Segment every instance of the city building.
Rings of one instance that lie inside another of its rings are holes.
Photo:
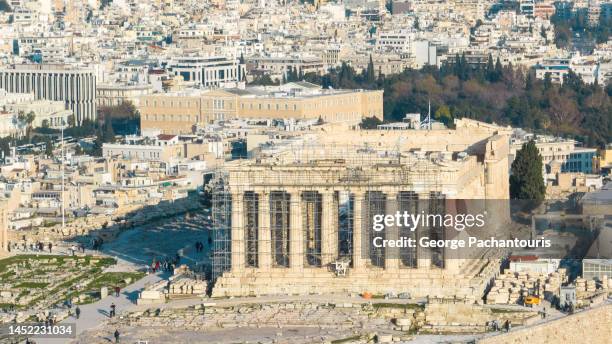
[[[304,82],[295,82],[279,86],[255,87],[211,90],[195,90],[180,92],[153,94],[141,97],[138,101],[142,133],[157,131],[168,134],[182,134],[193,133],[197,128],[213,122],[238,118],[263,119],[320,119],[326,122],[342,122],[359,123],[365,117],[376,117],[382,120],[383,112],[382,91],[323,89],[319,86]]]
[[[297,75],[303,75],[309,73],[313,73],[318,75],[323,74],[326,70],[326,63],[320,57],[310,56],[297,56],[295,57],[256,57],[250,58],[247,65],[247,69],[251,75],[255,75],[268,74],[274,79],[282,80],[283,76],[286,78],[291,71]],[[332,55],[337,56],[335,52],[332,50]],[[330,59],[325,59],[329,62]]]
[[[101,107],[108,106],[117,106],[126,102],[135,103],[139,97],[152,93],[153,89],[152,85],[147,84],[137,85],[109,84],[99,84],[96,89],[96,98],[97,106]]]
[[[73,111],[65,109],[65,103],[61,101],[35,100],[33,93],[8,93],[0,88],[0,129],[0,135],[24,135],[28,125],[34,128],[43,127],[58,129],[68,124]],[[31,123],[27,123],[24,116],[32,114],[34,116]]]
[[[237,82],[242,81],[245,77],[245,66],[237,59],[233,59],[221,56],[187,56],[185,57],[172,57],[165,65],[168,71],[178,76],[182,76],[184,81],[194,83],[205,87],[218,86],[224,83],[231,82]]]
[[[582,275],[584,279],[591,280],[596,279],[594,280],[602,281],[607,278],[608,279],[612,278],[612,259],[582,259]]]
[[[93,70],[89,69],[75,68],[68,65],[27,64],[25,65],[14,65],[0,69],[0,88],[12,93],[34,93],[36,99],[41,99],[55,101],[63,101],[67,109],[71,110],[75,117],[75,121],[78,125],[84,120],[96,120],[96,76]]]
[[[609,173],[612,168],[612,144],[607,144],[604,148],[599,150],[599,156],[595,157],[593,163],[593,168],[595,173],[611,174]]]
[[[548,136],[537,136],[535,139],[536,146],[542,158],[544,173],[550,172],[552,163],[560,163],[561,172],[580,172],[589,174],[594,172],[593,160],[597,155],[597,148],[588,148],[576,147],[576,141]],[[513,158],[516,154],[516,151],[521,149],[522,145],[533,137],[529,135],[519,138],[513,138],[511,142],[511,154]]]

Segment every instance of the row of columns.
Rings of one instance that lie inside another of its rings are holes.
[[[67,108],[71,109],[79,123],[84,119],[95,119],[96,91],[96,78],[93,72],[84,73],[80,72],[75,73],[70,71],[63,72],[43,71],[38,72],[13,70],[0,70],[0,88],[12,93],[34,93],[36,98],[55,101],[64,101]]]
[[[338,258],[338,205],[334,190],[320,192],[322,197],[321,228],[321,266],[326,266]],[[302,201],[300,190],[289,190],[289,209],[289,269],[303,269],[305,260],[304,237],[305,230],[303,218],[305,208]],[[258,196],[257,231],[257,269],[266,271],[273,267],[272,231],[271,227],[270,202],[270,193],[266,191],[256,192]],[[246,267],[247,245],[246,241],[245,214],[245,193],[234,192],[232,196],[231,257],[232,271],[243,271]],[[358,190],[352,191],[353,203],[352,268],[357,271],[363,271],[368,265],[369,256],[364,249],[364,245],[370,246],[369,238],[365,238],[364,206],[366,202],[366,191]],[[401,265],[400,248],[386,248],[384,252],[384,270],[399,270]],[[391,191],[385,193],[386,201],[386,214],[394,214],[398,209],[398,192]],[[431,261],[426,252],[422,252],[417,258],[417,268],[427,268],[431,267]],[[399,239],[399,229],[395,227],[389,227],[384,231],[386,239]]]

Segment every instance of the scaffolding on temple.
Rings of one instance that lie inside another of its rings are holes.
[[[434,173],[431,159],[420,152],[399,152],[399,146],[392,149],[375,149],[365,144],[361,146],[336,146],[331,148],[314,144],[304,144],[267,156],[264,152],[250,160],[235,162],[257,168],[239,173],[230,174],[223,165],[212,180],[212,194],[213,250],[212,269],[213,281],[232,268],[232,260],[253,274],[258,270],[279,268],[306,269],[312,267],[325,267],[342,277],[363,257],[367,266],[385,267],[385,249],[361,244],[361,252],[355,252],[355,235],[361,236],[360,242],[372,242],[372,214],[383,214],[393,202],[398,210],[418,211],[419,195],[413,191],[400,191],[390,199],[378,189],[381,183],[392,186],[404,185],[406,189],[416,186],[430,191],[433,198],[440,194],[438,173]],[[406,267],[417,267],[417,253],[415,249],[401,251],[400,264]],[[283,168],[292,170],[293,180],[284,179],[284,175],[275,171]],[[382,182],[378,174],[380,169],[390,168]],[[399,234],[414,238],[419,234],[413,231]],[[357,187],[364,193],[357,195],[350,191]],[[436,259],[433,265],[444,266]],[[397,166],[408,166],[406,170]]]

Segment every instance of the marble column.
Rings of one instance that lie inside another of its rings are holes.
[[[326,191],[322,193],[322,231],[321,235],[322,261],[322,266],[326,266],[335,260],[338,256],[338,209],[337,199],[334,191]]]
[[[290,227],[289,239],[290,241],[289,258],[290,268],[299,270],[303,269],[304,263],[304,226],[302,218],[302,202],[299,190],[288,190],[290,193],[290,219],[289,223]]]
[[[430,249],[419,246],[417,246],[417,268],[422,269],[429,269],[431,266],[431,254]],[[429,193],[424,195],[419,195],[420,202],[418,203],[417,212],[425,211],[425,214],[429,214],[429,201],[426,199],[429,198]],[[418,231],[417,240],[423,237],[431,237],[431,232],[429,228],[425,227],[425,228],[418,226],[416,230]]]
[[[385,247],[385,270],[396,271],[398,270],[400,265],[399,252],[401,248],[393,247]],[[398,205],[397,195],[398,195],[397,191],[386,191],[385,213],[388,215],[395,215],[399,208]],[[390,240],[397,240],[399,237],[399,229],[396,225],[392,225],[394,226],[385,227],[384,231],[379,233],[384,233],[384,238]]]
[[[365,192],[362,190],[353,190],[353,263],[353,268],[357,271],[363,270],[365,266],[365,259],[362,250],[363,240],[363,215],[364,211],[363,206],[365,202]]]
[[[259,219],[258,248],[258,261],[260,270],[269,270],[271,266],[271,242],[270,213],[270,205],[269,192],[265,191],[258,192],[259,198],[259,206],[258,215]]]
[[[245,235],[244,224],[244,206],[243,193],[237,192],[232,192],[231,196],[232,200],[231,231],[231,265],[233,271],[242,271],[245,267],[245,253],[244,249],[245,245],[244,239]]]

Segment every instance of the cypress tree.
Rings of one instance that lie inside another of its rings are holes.
[[[453,67],[453,73],[459,78],[461,78],[461,70],[462,72],[461,64],[461,60],[459,54],[457,53],[455,57],[455,59]]]
[[[544,76],[544,86],[545,90],[551,89],[552,85],[551,73],[547,72]]]
[[[498,81],[502,79],[503,75],[503,68],[500,60],[498,56],[495,66],[495,73],[496,81]]]
[[[53,144],[50,138],[47,138],[45,144],[45,155],[49,157],[52,157],[53,155]]]
[[[491,82],[494,81],[494,71],[493,58],[491,54],[492,53],[489,53],[488,58],[486,70],[486,76],[487,80]]]
[[[470,67],[467,61],[465,54],[465,52],[463,52],[461,56],[460,67],[460,73],[459,78],[464,81],[468,80],[469,78]]]
[[[529,71],[528,70],[526,77],[525,85],[525,89],[528,90],[528,91],[533,89],[533,82],[532,73]]]
[[[366,81],[369,83],[373,83],[375,80],[374,66],[373,62],[372,55],[370,55],[369,62],[367,66],[366,75]]]
[[[108,143],[116,142],[115,141],[115,134],[109,119],[109,121],[104,126],[104,132],[102,138],[103,142]]]
[[[512,164],[511,168],[510,185],[510,195],[512,199],[516,199],[529,200],[532,206],[538,206],[544,200],[546,189],[542,173],[543,165],[541,156],[536,146],[535,142],[532,140],[522,145],[521,149],[517,151],[515,159]]]

